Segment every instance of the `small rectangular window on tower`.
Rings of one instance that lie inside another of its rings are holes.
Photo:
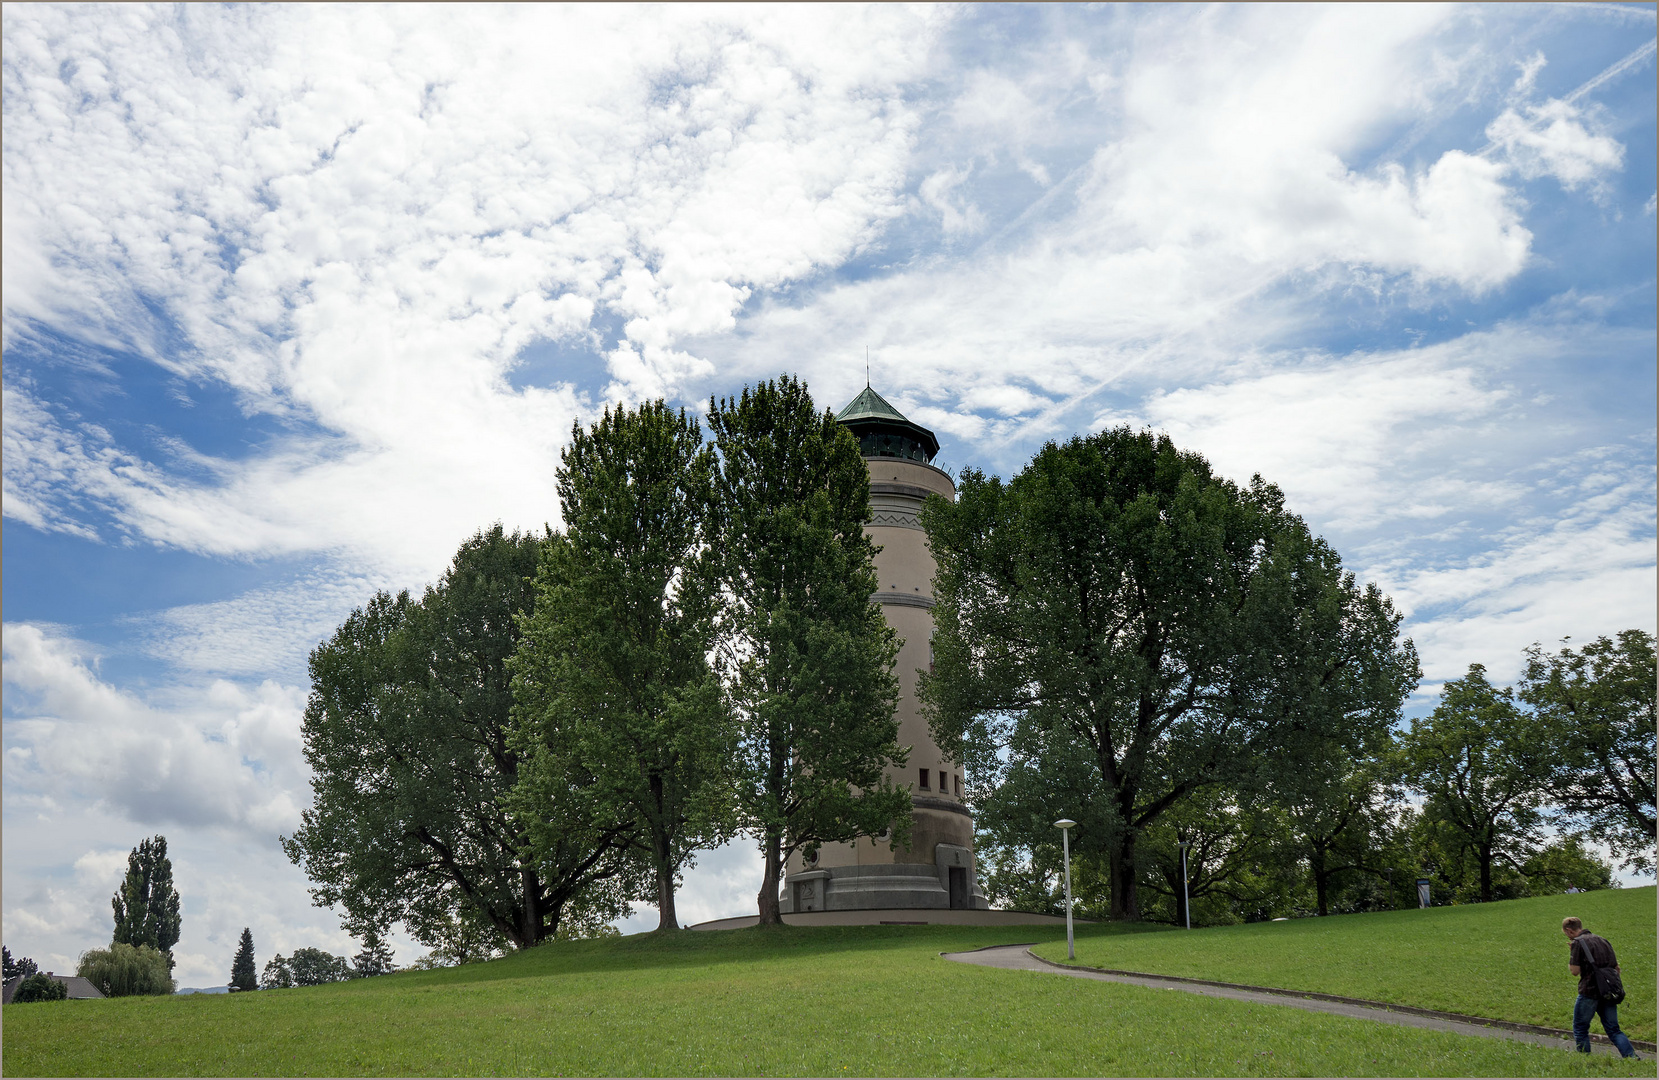
[[[924,768],[919,770],[920,786],[921,790],[930,790],[929,783],[931,770]]]
[[[939,790],[941,794],[949,794],[949,780],[948,775],[944,770],[940,770],[939,775]]]
[[[961,778],[959,774],[954,775],[954,792],[957,797],[961,797]]]

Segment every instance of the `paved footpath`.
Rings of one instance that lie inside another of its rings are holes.
[[[1382,1006],[1298,995],[1293,992],[1175,979],[1142,974],[1120,973],[1061,965],[1036,957],[1026,944],[991,947],[975,951],[942,954],[946,960],[997,968],[1032,971],[1199,994],[1205,996],[1296,1008],[1392,1024],[1490,1038],[1502,1038],[1571,1050],[1573,1046],[1571,1035],[1556,1035],[1543,1030],[1519,1030],[1452,1018],[1455,1014],[1423,1015]],[[1598,1035],[1594,1044],[1596,1052],[1618,1052]],[[1652,1048],[1638,1044],[1638,1054],[1652,1060]]]

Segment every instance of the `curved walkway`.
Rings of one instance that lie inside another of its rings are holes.
[[[1058,964],[1033,955],[1026,944],[987,947],[976,951],[941,954],[946,960],[997,968],[1045,972],[1158,989],[1178,990],[1207,996],[1296,1008],[1393,1024],[1491,1038],[1503,1038],[1572,1050],[1572,1032],[1535,1026],[1337,996]],[[1603,1035],[1591,1035],[1597,1051],[1617,1053]],[[1654,1052],[1654,1044],[1632,1040],[1639,1051]]]

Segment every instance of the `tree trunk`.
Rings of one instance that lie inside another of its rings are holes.
[[[656,855],[656,880],[658,900],[659,918],[658,932],[669,932],[679,930],[675,901],[674,869],[667,854],[667,841],[660,841]]]
[[[540,884],[538,876],[534,870],[527,867],[521,867],[521,885],[523,892],[519,932],[515,936],[515,945],[521,949],[537,945],[542,939],[541,913],[539,907]]]
[[[1325,868],[1324,851],[1316,850],[1310,859],[1310,867],[1314,880],[1316,891],[1316,911],[1319,916],[1325,916],[1329,914],[1328,907],[1328,875]]]
[[[1491,868],[1492,862],[1492,848],[1488,845],[1480,845],[1477,850],[1480,869],[1480,880],[1481,898],[1483,902],[1491,902],[1493,893]]]
[[[650,830],[658,899],[659,923],[656,932],[679,931],[675,904],[675,866],[672,856],[672,844],[671,828],[666,822],[667,816],[664,804],[664,783],[660,774],[652,774],[649,779],[653,815]]]
[[[1137,884],[1135,868],[1136,835],[1133,829],[1124,828],[1109,852],[1109,868],[1111,893],[1110,916],[1113,920],[1139,921]]]
[[[782,925],[778,893],[782,859],[780,853],[781,839],[771,831],[767,831],[763,843],[763,879],[758,898],[758,925]]]

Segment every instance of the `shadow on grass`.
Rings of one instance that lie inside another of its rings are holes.
[[[379,978],[378,989],[390,989],[399,984],[407,988],[598,973],[715,966],[769,960],[801,960],[820,955],[867,951],[886,951],[897,945],[913,945],[922,952],[965,951],[983,947],[1054,939],[1054,929],[1047,926],[968,927],[952,925],[909,926],[805,927],[785,926],[715,931],[682,931],[675,933],[643,933],[616,938],[548,943],[492,961],[429,971],[409,971]],[[1167,926],[1139,923],[1079,925],[1074,932],[1078,940],[1168,930]],[[370,989],[363,981],[332,985],[340,990]]]

